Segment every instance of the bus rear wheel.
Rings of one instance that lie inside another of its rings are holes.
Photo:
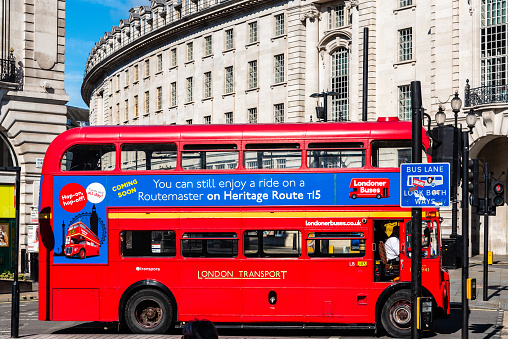
[[[173,309],[170,299],[161,291],[153,289],[144,289],[133,294],[129,299],[125,308],[125,320],[128,327],[133,333],[148,334],[164,334],[169,328],[171,326]]]
[[[83,249],[82,248],[79,252],[79,254],[78,254],[80,259],[85,259],[86,257],[86,251]]]
[[[399,290],[390,296],[383,307],[381,315],[381,322],[383,327],[390,336],[399,338],[411,336],[411,294],[409,290]]]

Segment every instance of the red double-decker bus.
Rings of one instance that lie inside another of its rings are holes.
[[[99,247],[100,243],[98,238],[86,225],[81,222],[77,222],[69,226],[67,233],[65,247],[65,255],[68,257],[77,257],[81,259],[85,259],[86,257],[95,256],[99,256]]]
[[[40,254],[39,319],[44,320],[121,321],[136,333],[163,333],[170,327],[198,318],[206,318],[218,325],[252,327],[261,326],[383,328],[391,335],[401,337],[409,334],[412,321],[410,311],[411,209],[400,208],[400,163],[411,161],[411,123],[389,118],[376,122],[314,124],[90,127],[71,129],[56,138],[47,151],[42,172],[40,221],[41,239]],[[433,298],[434,315],[449,316],[449,274],[441,267],[439,215],[437,209],[424,209],[422,228],[423,265],[422,270],[423,295]],[[90,229],[101,239],[98,256],[75,261],[59,252],[65,234],[76,218],[90,219]],[[390,196],[354,198],[350,197],[352,179],[389,182]],[[386,262],[383,243],[397,225],[400,229],[400,265]],[[68,312],[67,302],[71,297],[78,312]]]

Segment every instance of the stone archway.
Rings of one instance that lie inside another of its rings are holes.
[[[489,166],[489,171],[493,180],[504,182],[506,188],[508,175],[508,137],[503,135],[489,135],[476,140],[471,149],[471,158],[475,157],[481,160],[481,163],[486,162]],[[494,252],[495,254],[504,255],[508,254],[508,231],[507,226],[508,208],[506,204],[496,208],[496,216],[489,217],[489,250]],[[475,210],[472,209],[473,213],[471,219],[471,247],[473,255],[483,253],[484,218],[474,215]],[[485,187],[485,183],[483,177],[483,168],[480,168],[480,182],[479,193],[480,197],[484,197]]]
[[[14,150],[8,139],[4,134],[0,132],[0,167],[11,167],[18,164],[18,162],[16,158]]]

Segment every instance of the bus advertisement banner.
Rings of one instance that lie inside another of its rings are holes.
[[[53,204],[54,215],[53,220],[53,229],[55,241],[53,256],[53,263],[58,264],[107,264],[107,240],[106,217],[107,201],[106,196],[107,176],[73,176],[71,177],[55,177],[53,182],[55,194]]]

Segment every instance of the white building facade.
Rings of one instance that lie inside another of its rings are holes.
[[[465,129],[465,115],[472,107],[479,118],[470,138],[470,155],[488,162],[495,178],[505,182],[508,169],[508,122],[504,123],[508,110],[508,97],[505,91],[507,72],[506,0],[459,1],[419,0],[316,0],[140,0],[140,6],[131,9],[128,18],[122,20],[99,40],[89,55],[81,94],[90,108],[90,123],[94,125],[151,124],[272,123],[316,121],[316,105],[323,105],[322,98],[310,97],[315,93],[333,91],[339,94],[328,97],[328,121],[362,121],[363,81],[367,80],[366,107],[367,119],[371,121],[379,117],[394,116],[407,120],[411,118],[410,82],[421,80],[424,109],[432,116],[442,104],[449,124],[455,123],[449,102],[457,90],[464,103],[458,119]],[[507,212],[504,206],[497,208],[497,216],[491,217],[490,248],[497,254],[508,254]],[[471,253],[476,254],[483,251],[483,229],[477,217],[472,216]],[[368,72],[363,73],[364,31],[368,28]],[[444,234],[451,233],[450,212],[445,209]]]

